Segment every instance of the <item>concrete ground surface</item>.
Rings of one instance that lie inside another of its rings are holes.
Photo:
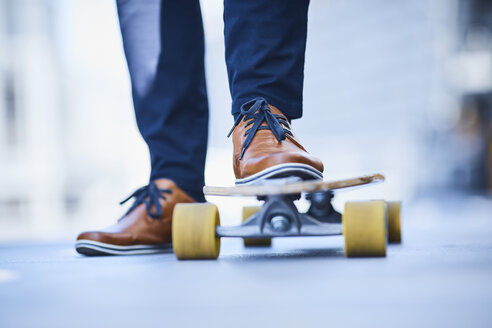
[[[447,195],[443,196],[423,196],[405,203],[403,209],[403,245],[390,246],[386,258],[347,259],[343,255],[343,237],[275,239],[272,248],[244,249],[239,239],[223,239],[219,261],[177,261],[173,254],[119,257],[84,257],[76,254],[71,241],[55,243],[10,243],[0,245],[0,327],[206,327],[440,327],[492,327],[492,200],[482,196]]]

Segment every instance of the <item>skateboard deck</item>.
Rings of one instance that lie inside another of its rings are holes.
[[[321,191],[335,190],[340,189],[370,184],[384,181],[384,175],[378,174],[367,175],[348,179],[330,181],[314,180],[303,181],[296,177],[279,179],[263,180],[259,183],[255,184],[235,186],[206,186],[202,189],[205,195],[222,196],[255,196],[278,195],[288,194],[311,193]]]

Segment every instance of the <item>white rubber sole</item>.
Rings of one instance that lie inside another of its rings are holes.
[[[305,180],[309,180],[316,179],[316,180],[323,179],[322,173],[310,165],[298,163],[284,163],[286,164],[281,164],[270,167],[246,178],[241,179],[237,179],[235,183],[237,185],[252,184],[258,181],[266,179],[275,178],[280,178],[285,177],[296,176],[301,178]]]
[[[126,246],[114,245],[91,240],[78,240],[75,244],[75,248],[78,253],[89,256],[114,255],[141,255],[145,254],[168,253],[172,253],[172,244],[142,245],[136,245]]]

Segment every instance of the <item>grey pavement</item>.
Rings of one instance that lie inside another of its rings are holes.
[[[76,254],[70,242],[52,243],[0,244],[0,327],[138,327],[151,326],[174,327],[372,327],[492,327],[492,199],[480,196],[448,195],[444,196],[423,196],[403,204],[403,245],[390,247],[386,258],[348,259],[343,256],[343,237],[275,239],[272,248],[243,249],[240,239],[223,239],[221,255],[217,261],[177,261],[173,254],[120,257],[83,257]]]

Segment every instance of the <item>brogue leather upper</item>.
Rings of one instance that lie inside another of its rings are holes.
[[[171,231],[172,215],[174,207],[177,203],[189,203],[194,201],[172,181],[168,179],[158,179],[154,181],[159,189],[168,189],[172,192],[164,194],[166,199],[158,199],[162,207],[162,214],[156,218],[152,218],[149,214],[144,203],[140,204],[124,216],[115,224],[102,230],[81,232],[76,240],[91,240],[114,245],[127,246],[131,245],[152,244],[163,244],[171,242]],[[155,211],[155,206],[149,210]]]
[[[284,140],[279,141],[270,129],[261,129],[257,130],[250,144],[241,156],[243,150],[243,146],[247,137],[245,132],[252,127],[250,123],[248,126],[248,120],[244,119],[233,129],[233,166],[235,175],[237,179],[242,179],[262,171],[275,165],[289,163],[298,163],[310,165],[319,171],[323,172],[323,165],[320,160],[306,151],[292,131],[291,125],[279,109],[269,103],[268,107],[272,114],[281,115],[285,120],[284,126],[292,134],[287,134]],[[266,120],[259,126],[264,127],[268,126]]]

